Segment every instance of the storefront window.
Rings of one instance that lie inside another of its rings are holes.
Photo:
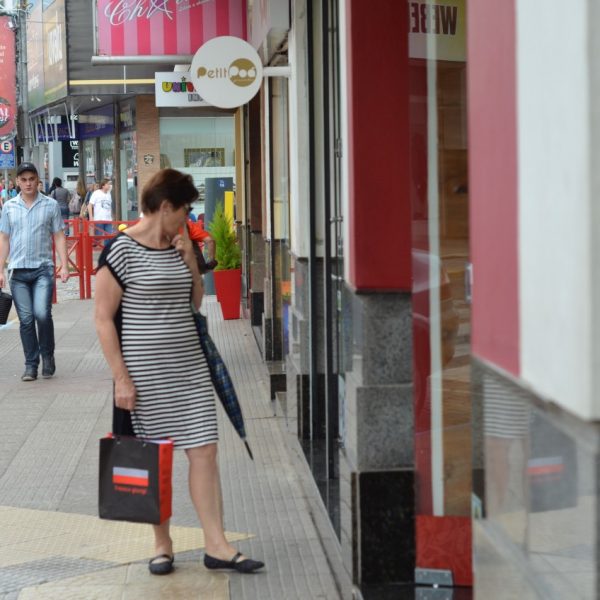
[[[470,547],[471,540],[472,482],[472,439],[470,378],[469,220],[466,67],[466,0],[453,2],[456,18],[456,34],[451,45],[441,30],[424,31],[413,20],[409,36],[411,75],[411,194],[413,214],[413,345],[414,367],[417,542],[417,567],[423,569],[437,568],[451,570],[455,585],[470,585],[472,578]]]
[[[114,136],[115,132],[114,119],[114,106],[109,104],[79,115],[79,130],[80,140],[83,140],[82,150],[83,154],[83,164],[87,184],[98,182],[104,177],[112,177],[114,169]]]
[[[272,138],[272,193],[273,227],[273,252],[275,267],[273,278],[275,283],[274,308],[276,318],[281,324],[281,358],[285,359],[289,346],[289,331],[291,296],[291,282],[289,244],[289,163],[288,141],[289,137],[288,126],[288,96],[287,81],[276,77],[271,84]]]
[[[233,115],[224,117],[160,117],[160,128],[161,167],[171,167],[192,175],[200,194],[199,202],[194,207],[194,214],[204,214],[205,178],[232,178],[235,182],[235,133]]]
[[[120,196],[121,202],[121,214],[123,219],[130,220],[135,220],[139,215],[138,209],[137,188],[137,163],[136,134],[134,131],[126,134],[121,134],[120,141],[120,152],[119,150],[121,182],[120,181],[121,192]]]
[[[344,425],[339,418],[344,409],[340,402],[345,393],[344,368],[338,346],[341,342],[342,320],[345,308],[343,279],[342,234],[343,216],[340,183],[340,154],[337,150],[337,144],[340,139],[339,72],[339,31],[338,27],[339,1],[329,0],[315,5],[311,12],[312,51],[313,59],[310,72],[313,113],[311,119],[312,138],[310,152],[312,159],[313,179],[310,223],[311,247],[308,258],[308,277],[307,314],[310,322],[308,363],[310,412],[303,417],[302,443],[305,455],[337,536],[341,533],[339,459]]]
[[[96,161],[97,158],[96,153],[96,139],[89,139],[84,141],[83,142],[83,155],[85,174],[87,183],[93,183],[97,180]]]
[[[101,178],[108,178],[112,179],[114,175],[114,146],[115,144],[113,136],[100,138],[100,160]]]

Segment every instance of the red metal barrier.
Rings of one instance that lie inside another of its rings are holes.
[[[117,232],[120,224],[132,225],[137,221],[90,221],[86,219],[77,218],[64,221],[68,225],[67,248],[69,271],[69,277],[79,277],[79,299],[92,299],[92,275],[96,275],[96,268],[95,264],[107,240],[111,239]],[[57,302],[56,285],[53,296],[53,303]],[[59,269],[55,266],[55,277],[59,279]],[[56,251],[54,247],[54,261],[56,266]],[[106,225],[110,225],[110,231],[106,231]]]
[[[118,228],[122,223],[128,226],[134,224],[138,221],[90,221],[84,220],[84,261],[85,283],[85,298],[89,300],[92,296],[92,276],[96,274],[97,268],[96,261],[103,249],[106,242],[118,233]],[[110,233],[105,230],[105,225],[110,225]]]
[[[69,278],[74,277],[79,277],[79,291],[80,299],[84,299],[84,280],[83,257],[83,246],[81,232],[81,219],[70,219],[64,221],[69,233],[66,237],[69,274]],[[59,278],[59,267],[57,266],[55,245],[53,243],[53,255],[55,267],[55,278]],[[55,285],[53,293],[53,303],[57,303],[57,291]]]

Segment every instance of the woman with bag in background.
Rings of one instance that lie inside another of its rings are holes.
[[[69,210],[71,218],[79,218],[83,201],[86,195],[86,191],[83,179],[79,176],[77,183],[75,191],[72,193],[70,202],[69,203]]]
[[[71,194],[67,189],[62,186],[62,180],[56,176],[52,182],[49,192],[49,196],[57,201],[59,206],[64,224],[65,230],[68,234],[69,205]]]
[[[86,186],[87,188],[85,195],[83,197],[83,201],[80,210],[80,218],[85,219],[89,219],[89,201],[93,192],[98,189],[98,185],[94,183],[91,183]]]
[[[193,248],[185,227],[188,211],[199,195],[191,177],[172,169],[163,169],[150,179],[142,192],[141,202],[144,218],[109,241],[100,258],[96,279],[96,326],[104,354],[113,374],[115,406],[113,416],[113,434],[132,435],[154,439],[171,439],[176,447],[185,450],[189,463],[189,486],[191,498],[203,528],[206,542],[204,564],[208,569],[229,569],[248,574],[263,567],[264,563],[244,557],[225,539],[217,455],[218,432],[215,400],[206,358],[201,347],[190,302],[197,311],[200,307],[204,291]],[[159,576],[173,571],[174,556],[168,520],[154,527],[156,557],[149,562],[150,572]]]

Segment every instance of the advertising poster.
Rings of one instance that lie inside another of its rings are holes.
[[[43,56],[45,88],[44,93],[44,103],[47,104],[67,96],[67,52],[66,41],[65,8],[64,0],[54,0],[50,3],[44,2],[47,7],[43,12],[43,46],[44,52]]]
[[[62,162],[63,168],[79,168],[79,140],[70,140],[62,143]]]
[[[31,10],[28,17],[26,26],[27,36],[27,65],[28,87],[29,109],[34,110],[44,105],[44,66],[43,57],[44,53],[43,44],[42,0],[33,0],[31,3]]]
[[[15,54],[15,33],[8,25],[10,17],[4,16],[0,18],[0,141],[13,138],[16,132],[16,116],[17,112],[16,97],[16,77]]]
[[[115,129],[114,118],[114,110],[112,105],[100,107],[79,115],[79,139],[86,139],[104,136],[114,134]]]
[[[246,39],[246,0],[150,0],[138,0],[134,3],[121,0],[96,0],[97,54],[103,56],[183,54],[194,54],[203,43],[217,36],[229,35]]]

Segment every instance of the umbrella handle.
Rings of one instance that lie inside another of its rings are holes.
[[[245,439],[243,440],[248,453],[252,461],[253,460],[254,460],[253,454],[247,441]]]

